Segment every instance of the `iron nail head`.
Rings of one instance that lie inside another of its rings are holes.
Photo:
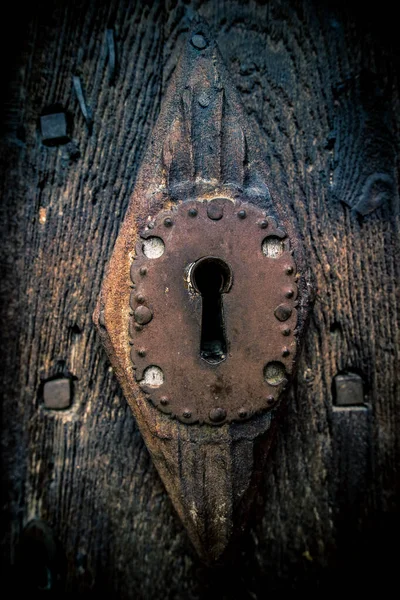
[[[202,34],[196,34],[192,36],[191,41],[192,45],[198,50],[202,50],[207,47],[208,44],[205,38]]]
[[[199,95],[198,100],[198,101],[201,107],[205,108],[209,106],[210,102],[210,98],[208,94],[205,92],[203,92]]]

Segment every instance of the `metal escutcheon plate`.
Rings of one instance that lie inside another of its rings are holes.
[[[131,269],[132,290],[130,300],[129,332],[135,377],[147,397],[160,411],[187,424],[200,423],[220,425],[226,422],[244,421],[256,414],[274,408],[292,372],[296,352],[297,294],[298,275],[288,236],[273,219],[255,205],[226,198],[182,202],[170,211],[162,211],[142,230]],[[224,265],[226,275],[221,294],[221,312],[226,346],[217,356],[202,351],[203,297],[196,285],[194,274],[197,265],[204,260]]]

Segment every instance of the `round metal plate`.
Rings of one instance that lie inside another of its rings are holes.
[[[132,359],[136,372],[136,379],[149,398],[159,410],[188,424],[202,422],[215,425],[248,419],[256,413],[274,408],[292,370],[296,348],[297,296],[298,292],[296,267],[290,248],[290,240],[274,220],[254,205],[219,198],[184,202],[171,210],[162,212],[143,230],[131,268],[132,290],[130,302],[132,311],[129,326]],[[232,278],[226,293],[221,294],[227,351],[219,363],[210,363],[201,356],[202,298],[193,283],[191,275],[194,264],[204,257],[213,257],[228,264]]]

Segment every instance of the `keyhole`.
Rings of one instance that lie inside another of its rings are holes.
[[[227,351],[227,343],[224,320],[223,305],[222,294],[229,291],[232,281],[232,275],[230,267],[223,260],[213,257],[206,257],[197,261],[193,267],[191,279],[194,287],[202,295],[202,315],[200,345],[200,356],[209,363],[216,364],[226,359]]]

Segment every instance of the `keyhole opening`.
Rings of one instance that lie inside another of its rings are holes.
[[[194,287],[202,296],[202,316],[200,346],[200,355],[203,359],[212,364],[217,364],[226,359],[227,351],[227,343],[224,320],[222,293],[228,293],[232,283],[232,274],[231,269],[227,263],[220,259],[213,257],[206,257],[197,261],[193,266],[191,279]]]

